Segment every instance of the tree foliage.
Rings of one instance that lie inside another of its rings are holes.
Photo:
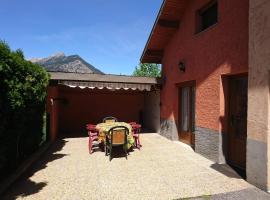
[[[135,68],[135,69],[133,73],[133,76],[138,76],[155,77],[160,77],[161,75],[161,70],[159,65],[158,64],[150,63],[151,64],[147,63],[141,63],[136,67]]]
[[[43,116],[44,116],[45,106],[46,92],[49,79],[49,75],[43,68],[24,59],[23,51],[21,50],[12,51],[8,45],[4,42],[0,41],[0,90],[1,88],[0,97],[0,176],[6,173],[6,169],[12,169],[17,163],[21,159],[35,150],[41,142],[42,138]]]

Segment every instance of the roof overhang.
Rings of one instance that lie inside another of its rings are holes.
[[[120,75],[113,75],[91,74],[69,73],[57,72],[50,72],[51,77],[51,81],[55,82],[59,85],[64,85],[73,88],[77,87],[82,89],[86,88],[93,89],[102,89],[119,90],[123,89],[125,90],[129,90],[150,91],[159,88],[159,81],[157,78],[145,77],[126,76]]]
[[[164,50],[169,41],[180,26],[181,18],[184,12],[186,6],[187,0],[164,0],[161,7],[158,15],[154,24],[151,32],[143,52],[140,60],[143,63],[156,63],[161,64]]]

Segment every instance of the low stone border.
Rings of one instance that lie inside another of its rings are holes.
[[[34,162],[38,160],[45,151],[50,147],[51,143],[52,142],[49,142],[45,144],[32,155],[26,160],[8,177],[3,180],[5,181],[1,181],[0,184],[0,195],[1,195],[17,180],[25,171],[31,167]]]

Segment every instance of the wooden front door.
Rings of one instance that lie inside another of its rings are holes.
[[[193,82],[189,82],[185,83],[179,85],[179,105],[178,126],[178,130],[179,140],[185,143],[194,147],[195,143],[195,138],[194,134],[195,128],[195,82],[191,81]]]
[[[228,154],[228,162],[232,165],[241,169],[245,170],[246,166],[246,151],[247,129],[247,113],[248,83],[248,79],[246,74],[241,76],[230,77],[229,82],[229,121],[228,119],[229,125],[229,129]]]

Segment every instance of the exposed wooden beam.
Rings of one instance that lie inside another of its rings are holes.
[[[163,50],[149,49],[147,49],[146,54],[148,56],[162,57],[163,55]]]
[[[142,62],[143,63],[152,63],[161,64],[161,59],[155,58],[149,58],[147,57],[143,59]]]
[[[159,25],[163,27],[170,28],[175,28],[175,29],[179,28],[180,22],[179,20],[173,20],[159,19],[158,22]]]
[[[156,63],[160,64],[163,56],[164,51],[159,49],[147,49],[145,53],[144,57],[142,61],[144,63]]]

